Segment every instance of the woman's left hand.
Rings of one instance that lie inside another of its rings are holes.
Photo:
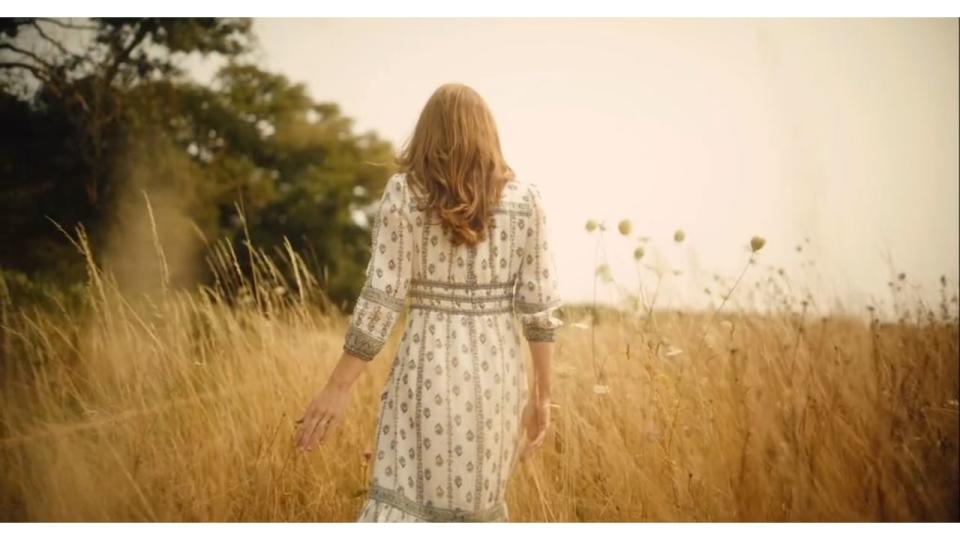
[[[296,422],[300,425],[296,435],[296,442],[299,449],[303,451],[309,451],[324,443],[329,434],[333,432],[335,426],[341,419],[349,402],[349,389],[328,384],[324,389],[313,398],[301,419]]]

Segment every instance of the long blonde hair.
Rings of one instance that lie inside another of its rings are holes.
[[[430,97],[421,113],[413,133],[398,158],[399,171],[406,174],[409,182],[425,196],[426,207],[439,217],[444,231],[450,234],[453,244],[475,245],[484,240],[495,209],[506,184],[514,178],[514,174],[503,158],[498,133],[493,117],[481,96],[473,89],[463,84],[451,83],[440,86]]]

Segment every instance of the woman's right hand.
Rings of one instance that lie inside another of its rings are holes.
[[[543,445],[547,431],[550,426],[550,404],[549,400],[536,400],[532,398],[527,401],[522,414],[522,427],[526,434],[526,439],[527,443],[521,454],[521,459],[525,460],[537,449]]]
[[[302,417],[296,422],[300,425],[296,435],[296,443],[298,448],[303,451],[309,451],[326,441],[335,426],[342,418],[349,402],[349,388],[328,383],[311,401]]]

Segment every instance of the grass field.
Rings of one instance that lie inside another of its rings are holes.
[[[894,323],[785,311],[755,316],[733,310],[706,314],[654,311],[652,318],[605,308],[594,317],[589,306],[568,306],[561,315],[567,322],[558,337],[554,390],[554,426],[540,455],[520,465],[507,494],[514,521],[735,521],[958,520],[958,327],[954,315],[913,317]],[[294,421],[338,358],[346,319],[328,307],[292,253],[282,265],[260,257],[255,283],[239,277],[234,252],[222,246],[211,257],[220,269],[218,288],[132,297],[120,294],[110,277],[94,270],[80,301],[19,305],[0,289],[0,520],[353,521],[367,486],[364,451],[372,442],[377,400],[399,332],[354,388],[354,401],[333,442],[310,455],[299,454],[292,445]]]

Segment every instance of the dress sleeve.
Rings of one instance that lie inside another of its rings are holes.
[[[552,250],[549,244],[546,218],[538,189],[532,185],[528,194],[531,212],[524,235],[523,256],[520,267],[516,293],[516,306],[522,322],[524,335],[528,341],[553,341],[555,332],[564,323],[553,314],[562,303],[558,291],[558,279]]]
[[[372,227],[372,241],[371,256],[366,271],[366,279],[358,298],[346,332],[343,350],[365,360],[372,360],[383,347],[395,324],[403,307],[409,287],[411,273],[413,230],[409,217],[407,188],[400,176],[394,175],[388,181],[378,207]]]

